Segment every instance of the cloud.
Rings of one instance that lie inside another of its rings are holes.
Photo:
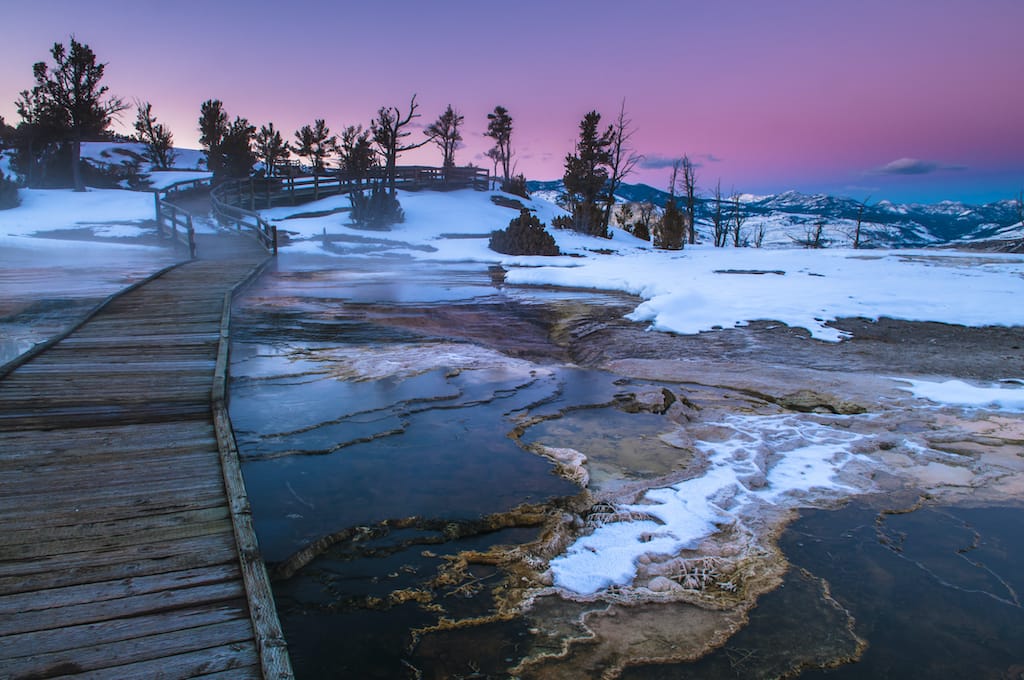
[[[868,174],[909,175],[921,175],[933,173],[939,171],[962,171],[967,169],[966,166],[942,164],[936,162],[910,158],[900,158],[873,170]]]
[[[678,157],[670,157],[657,154],[650,154],[644,156],[639,166],[644,169],[660,169],[671,168],[678,159]]]
[[[683,157],[682,155],[678,156],[667,156],[657,153],[645,155],[639,167],[643,169],[654,170],[672,168],[675,162]],[[690,156],[691,161],[694,167],[698,168],[703,167],[704,162],[722,162],[722,159],[710,153]]]

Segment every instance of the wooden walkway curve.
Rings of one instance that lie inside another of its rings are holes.
[[[70,335],[0,380],[0,678],[84,677],[89,678],[290,678],[291,669],[254,539],[244,491],[238,491],[237,453],[223,406],[230,291],[257,271],[268,257],[252,238],[220,235],[201,245],[199,259],[179,266],[115,299]]]

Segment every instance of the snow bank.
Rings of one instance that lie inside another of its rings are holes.
[[[297,212],[313,213],[347,208],[347,197],[333,197],[298,208],[279,208],[263,213],[297,238],[284,252],[312,252],[323,246],[310,240],[333,234],[357,239],[331,242],[332,252],[360,252],[360,239],[374,239],[380,251],[429,260],[500,263],[508,270],[506,280],[510,284],[563,286],[625,291],[645,299],[629,317],[647,323],[653,329],[687,334],[741,325],[754,320],[772,320],[807,329],[815,339],[840,341],[845,334],[827,324],[841,317],[888,318],[970,325],[1024,325],[1024,256],[971,254],[942,251],[824,249],[820,250],[689,247],[682,251],[655,251],[649,243],[616,229],[610,241],[561,230],[550,230],[566,257],[510,257],[487,249],[489,231],[505,227],[517,212],[492,203],[492,192],[462,191],[448,192],[398,192],[407,220],[382,233],[353,229],[346,212],[290,220]],[[548,201],[522,200],[546,224],[564,211]]]
[[[970,407],[993,408],[1015,412],[1024,412],[1024,388],[1020,384],[1013,386],[1009,383],[998,386],[978,387],[959,380],[940,382],[895,378],[902,382],[908,383],[909,387],[899,388],[913,393],[915,397],[926,399],[936,403]]]
[[[74,192],[70,190],[46,190],[20,189],[21,205],[15,209],[0,211],[0,236],[24,236],[39,235],[48,231],[68,229],[112,222],[141,222],[154,219],[153,194],[146,192],[135,192],[119,190],[91,189],[85,192]]]

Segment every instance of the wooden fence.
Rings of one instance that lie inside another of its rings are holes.
[[[281,205],[298,205],[330,196],[365,191],[386,182],[384,169],[376,168],[366,175],[357,177],[340,171],[331,171],[318,175],[297,176],[294,166],[290,165],[280,176],[231,180],[220,184],[211,191],[211,201],[214,214],[221,221],[235,224],[238,229],[245,227],[253,231],[264,247],[276,255],[278,242],[276,227],[265,220],[258,211]],[[485,191],[489,186],[489,172],[485,169],[471,167],[451,168],[440,168],[425,166],[403,166],[395,169],[394,182],[396,186],[412,190],[424,188],[441,189],[472,188]]]
[[[211,185],[211,179],[207,177],[180,181],[154,192],[156,220],[160,235],[168,237],[187,248],[191,258],[195,258],[197,254],[193,217],[190,213],[170,201],[177,195]]]

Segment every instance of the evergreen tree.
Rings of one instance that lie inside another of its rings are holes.
[[[157,122],[156,118],[152,113],[152,105],[148,102],[138,102],[137,107],[137,114],[135,125],[138,141],[146,145],[146,157],[156,169],[167,170],[172,166],[176,154],[173,148],[173,137],[171,131],[164,125]]]
[[[454,156],[459,143],[462,139],[459,129],[464,120],[464,116],[456,112],[449,104],[447,108],[436,121],[426,128],[424,132],[442,151],[444,168],[455,167]]]
[[[494,152],[496,163],[501,165],[503,176],[503,184],[508,184],[511,177],[511,164],[512,152],[510,142],[511,134],[513,130],[513,120],[507,109],[500,105],[495,107],[493,113],[487,114],[488,128],[484,135],[495,140]]]
[[[337,137],[331,134],[323,119],[316,119],[313,125],[305,125],[295,133],[296,143],[295,151],[297,155],[305,157],[310,160],[315,175],[322,174],[325,168],[325,159],[337,151]]]
[[[207,169],[217,177],[222,176],[224,172],[222,150],[223,142],[229,128],[228,117],[220,100],[212,99],[202,103],[199,121],[200,141],[201,146],[205,149],[207,157]]]
[[[60,43],[55,43],[50,51],[54,64],[52,68],[45,62],[36,62],[32,68],[36,83],[31,91],[23,91],[17,104],[19,113],[28,124],[37,126],[36,132],[46,130],[71,144],[70,167],[75,191],[85,191],[80,165],[81,142],[88,138],[99,136],[106,132],[113,118],[127,107],[120,98],[108,95],[108,87],[100,84],[107,64],[97,63],[95,53],[87,46],[71,37],[69,49]],[[37,150],[36,144],[29,144]]]
[[[370,140],[370,131],[363,129],[361,125],[357,126],[349,126],[342,132],[339,152],[340,156],[340,167],[350,178],[362,181],[368,176],[370,170],[377,164],[377,154]]]
[[[681,159],[674,162],[669,189],[670,196],[666,203],[660,225],[655,229],[654,244],[656,248],[675,250],[682,249],[685,243],[686,229],[686,215],[677,203],[676,194],[678,183],[678,174],[684,165]]]
[[[253,167],[257,160],[253,147],[254,138],[256,130],[245,118],[236,117],[230,126],[223,140],[221,149],[224,174],[230,178],[244,178],[251,175]]]
[[[563,179],[568,207],[572,213],[574,229],[583,233],[609,238],[604,218],[603,204],[606,194],[611,158],[610,148],[614,129],[610,126],[605,132],[599,132],[601,115],[594,110],[585,115],[580,124],[580,137],[576,144],[575,154],[567,154],[565,164],[565,173]]]
[[[275,175],[278,164],[287,160],[291,153],[291,147],[283,138],[279,130],[276,130],[272,122],[261,127],[254,140],[257,159],[263,163],[267,178]]]
[[[208,169],[214,174],[215,181],[227,178],[248,177],[257,158],[252,148],[256,128],[245,119],[237,116],[229,125],[227,114],[219,100],[208,100],[201,105],[201,114],[199,119],[200,143],[206,149]]]

